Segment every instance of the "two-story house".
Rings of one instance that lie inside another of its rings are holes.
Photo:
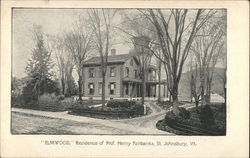
[[[141,78],[139,74],[140,73],[139,68],[139,62],[134,57],[133,53],[116,55],[116,50],[112,48],[110,57],[108,55],[107,64],[106,80],[105,87],[105,93],[106,97],[112,98],[121,97],[141,97],[142,93],[142,82]],[[84,70],[85,76],[84,81],[84,97],[101,97],[102,89],[102,79],[101,70],[100,57],[93,57],[84,63]],[[146,80],[146,90],[145,97],[156,97],[156,83],[157,85],[156,76],[156,66],[150,65],[147,70],[146,75],[147,73]]]

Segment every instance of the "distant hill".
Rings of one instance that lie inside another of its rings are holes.
[[[189,77],[191,74],[191,72],[189,71],[182,74],[181,79],[179,85],[179,90],[180,100],[190,100],[190,86]],[[221,68],[215,68],[213,76],[212,85],[212,89],[211,87],[212,92],[216,93],[220,95],[223,95],[223,86],[222,81],[219,75],[222,75],[223,73],[223,69]]]

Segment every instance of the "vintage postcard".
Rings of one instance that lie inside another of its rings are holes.
[[[1,157],[8,157],[248,157],[249,151],[249,10],[247,1],[180,1],[174,2],[168,1],[39,1],[1,1]]]

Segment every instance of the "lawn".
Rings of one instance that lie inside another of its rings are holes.
[[[11,133],[14,134],[33,134],[54,135],[70,135],[91,134],[125,134],[129,131],[120,130],[116,128],[105,126],[98,124],[81,123],[81,122],[74,121],[63,119],[52,118],[33,115],[16,112],[12,112],[11,119],[12,119],[11,126]]]

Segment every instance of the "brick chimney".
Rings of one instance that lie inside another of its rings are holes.
[[[111,56],[115,56],[116,54],[116,49],[111,49]]]

